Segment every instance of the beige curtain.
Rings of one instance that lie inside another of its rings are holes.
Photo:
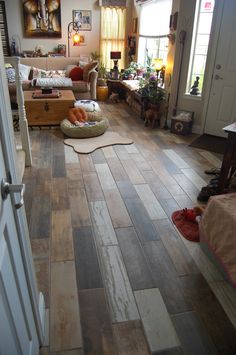
[[[118,63],[119,70],[124,68],[125,62],[125,46],[126,12],[125,8],[106,7],[102,7],[101,14],[101,37],[100,46],[101,62],[105,65],[108,70],[112,69],[114,65],[113,61],[110,58],[110,51],[121,51],[121,58]]]

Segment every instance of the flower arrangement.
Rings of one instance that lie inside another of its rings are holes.
[[[145,98],[147,98],[150,104],[157,105],[161,104],[161,103],[166,101],[166,91],[162,88],[158,87],[158,80],[156,76],[153,75],[148,78],[141,78],[139,81],[139,88],[138,92]]]

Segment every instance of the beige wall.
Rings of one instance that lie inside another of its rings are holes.
[[[85,46],[74,47],[70,47],[70,56],[77,56],[81,54],[89,54],[95,51],[99,52],[100,28],[100,8],[97,0],[82,0],[78,1],[72,0],[61,0],[61,12],[62,34],[62,38],[48,39],[43,39],[37,38],[31,39],[23,37],[22,1],[16,0],[5,0],[10,43],[13,35],[18,35],[21,42],[21,50],[34,50],[36,45],[43,46],[45,52],[51,51],[59,44],[67,44],[67,26],[72,20],[72,10],[92,10],[92,31],[81,31],[81,33],[85,35]],[[127,0],[127,33],[129,33],[130,27],[130,19],[133,0]]]

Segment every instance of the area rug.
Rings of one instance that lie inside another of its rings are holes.
[[[206,150],[217,153],[222,154],[224,154],[226,146],[227,139],[222,137],[218,137],[206,134],[203,134],[195,140],[188,146]]]
[[[183,237],[188,240],[194,242],[199,242],[199,229],[198,224],[194,219],[194,221],[186,219],[186,218],[183,213],[183,210],[179,210],[172,213],[172,220],[175,225]]]
[[[124,137],[115,132],[106,131],[105,133],[99,136],[90,138],[84,138],[80,139],[76,138],[69,138],[64,140],[64,144],[71,146],[78,153],[87,154],[92,152],[99,148],[112,145],[116,145],[120,144],[124,145],[128,144],[132,144],[133,142],[131,139]]]

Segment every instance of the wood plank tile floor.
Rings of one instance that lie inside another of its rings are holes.
[[[110,129],[133,139],[134,145],[105,147],[87,155],[78,154],[63,144],[63,135],[58,128],[31,129],[30,135],[32,146],[33,166],[26,169],[23,180],[26,185],[25,203],[36,273],[39,289],[44,293],[47,310],[49,334],[40,355],[116,354],[129,355],[162,354],[236,354],[236,292],[225,280],[201,250],[198,244],[189,242],[180,236],[170,220],[173,210],[196,206],[199,189],[208,182],[209,177],[203,173],[205,169],[220,165],[220,157],[188,146],[193,137],[176,136],[162,129],[145,127],[143,122],[123,103],[116,104],[100,103],[101,108],[110,121]]]

